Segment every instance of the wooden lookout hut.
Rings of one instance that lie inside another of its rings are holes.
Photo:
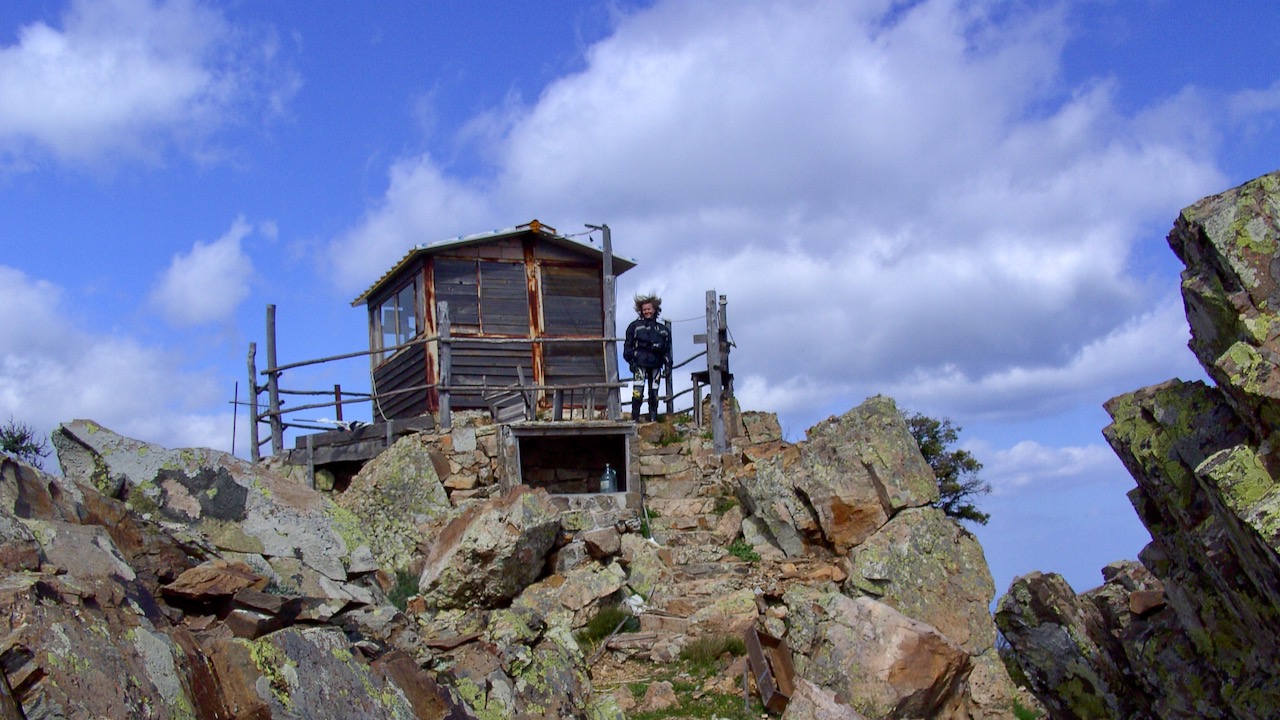
[[[447,352],[448,408],[488,408],[485,388],[603,385],[606,381],[606,355],[613,345],[602,340],[614,334],[614,327],[606,327],[606,317],[612,317],[612,284],[604,280],[610,272],[615,276],[636,266],[633,260],[612,256],[606,249],[559,234],[556,230],[535,220],[517,227],[426,244],[413,248],[351,304],[368,306],[375,421],[406,419],[440,411],[442,352]],[[447,331],[448,343],[414,341],[442,334]],[[537,400],[545,405],[549,398],[539,393]],[[590,401],[603,404],[603,395]]]

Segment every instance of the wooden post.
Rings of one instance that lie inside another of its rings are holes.
[[[256,343],[250,342],[247,360],[249,377],[248,400],[250,415],[250,460],[255,463],[260,462],[259,419],[258,390],[256,364]]]
[[[604,306],[604,335],[611,338],[616,335],[616,278],[613,272],[613,259],[610,227],[606,224],[599,226],[588,226],[602,231],[603,283],[602,287]],[[621,407],[619,389],[612,386],[618,382],[618,370],[616,341],[610,340],[603,344],[606,380],[611,386],[607,389],[606,400],[606,411],[608,419],[615,421],[621,419]]]
[[[339,423],[343,421],[342,393],[340,384],[334,384],[334,392],[336,412],[336,419]]]
[[[437,323],[439,339],[439,371],[437,381],[437,388],[439,400],[440,427],[445,430],[451,430],[451,402],[449,385],[451,381],[451,358],[450,321],[447,301],[437,302]]]
[[[706,294],[706,321],[707,325],[706,340],[707,360],[711,409],[711,419],[714,449],[717,454],[726,454],[727,448],[722,400],[722,372],[720,352],[719,331],[720,318],[715,290],[709,290]]]
[[[309,487],[314,490],[316,486],[315,477],[314,454],[314,434],[307,434],[305,437],[307,461],[307,478]]]
[[[272,454],[279,454],[283,449],[283,423],[280,414],[279,381],[279,373],[276,369],[277,364],[276,347],[276,308],[275,304],[268,304],[267,309],[267,324],[266,331],[268,374],[268,388],[272,449]]]
[[[666,373],[664,387],[665,406],[666,408],[665,413],[668,420],[674,413],[673,384],[672,371],[669,364],[665,369]],[[668,331],[668,337],[674,337],[672,334],[672,323],[668,320],[663,321]],[[668,351],[668,360],[671,360],[671,349],[669,346]]]
[[[724,374],[724,385],[729,403],[730,411],[729,426],[735,434],[739,426],[739,414],[735,396],[732,373],[730,367],[730,344],[728,339],[727,306],[727,295],[720,295],[718,312],[721,354],[721,364]]]

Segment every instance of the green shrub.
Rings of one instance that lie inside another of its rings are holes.
[[[761,559],[760,555],[755,551],[752,545],[742,538],[738,538],[731,543],[727,549],[729,553],[746,562],[759,562]]]
[[[739,501],[734,496],[721,496],[716,498],[713,508],[714,515],[722,515],[731,509],[739,505]]]
[[[1040,716],[1039,712],[1034,709],[1025,707],[1015,697],[1013,704],[1013,712],[1016,720],[1037,720]]]
[[[388,595],[389,601],[401,611],[405,611],[408,599],[418,593],[418,576],[407,569],[396,570],[396,583]]]

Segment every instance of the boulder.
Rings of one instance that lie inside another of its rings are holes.
[[[408,568],[419,549],[448,519],[454,510],[438,475],[432,449],[418,433],[400,438],[388,449],[365,465],[352,480],[348,488],[337,500],[337,504],[351,513],[358,521],[378,566],[389,572]],[[453,431],[455,436],[470,437],[474,446],[474,430],[467,427],[468,435],[462,429]]]
[[[352,596],[343,589],[355,551],[367,543],[357,519],[314,490],[225,453],[204,449],[172,450],[117,435],[91,421],[79,420],[59,426],[52,438],[68,479],[92,486],[104,494],[119,499],[144,518],[185,525],[205,537],[220,551],[260,555],[269,562],[283,558],[286,566],[277,568],[273,581],[282,587],[324,591],[346,600]]]
[[[972,666],[968,652],[933,628],[868,597],[851,598],[836,592],[823,592],[795,585],[783,596],[787,607],[788,641],[793,652],[796,674],[833,693],[838,702],[850,705],[867,717],[938,718],[942,709],[954,705],[963,691],[964,680]]]
[[[802,447],[803,469],[796,477],[795,484],[815,512],[825,540],[837,554],[845,554],[874,533],[895,513],[905,508],[927,505],[938,498],[937,482],[894,402],[888,398],[877,395],[842,416],[830,418],[810,429]]]
[[[796,492],[793,479],[789,474],[783,456],[775,456],[754,462],[754,472],[748,472],[739,476],[738,496],[744,506],[757,521],[757,526],[765,530],[770,541],[788,557],[800,556],[806,552],[805,532],[817,531],[817,522],[812,510]]]
[[[929,624],[976,656],[995,646],[995,630],[988,609],[995,595],[995,588],[980,545],[974,536],[935,507],[904,509],[864,542],[852,550],[848,559],[848,577],[841,586],[849,596],[867,595],[887,604],[908,616]]]
[[[837,701],[834,693],[818,686],[804,678],[796,678],[794,691],[784,711],[781,716],[782,720],[866,720],[866,717],[850,706]]]
[[[419,582],[419,592],[429,605],[439,608],[494,607],[511,599],[540,576],[560,528],[557,514],[545,490],[531,488],[522,485],[486,502],[466,509],[445,527],[425,558]]]

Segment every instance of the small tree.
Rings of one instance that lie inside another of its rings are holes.
[[[983,466],[968,452],[962,449],[949,449],[957,440],[960,427],[954,426],[949,419],[938,420],[919,413],[911,414],[903,413],[904,418],[922,454],[934,472],[939,487],[939,498],[934,505],[953,518],[985,525],[991,516],[978,510],[972,500],[991,491],[991,486],[977,475]]]
[[[17,422],[11,417],[7,423],[0,427],[0,451],[6,454],[24,461],[36,467],[42,467],[43,459],[50,454],[47,440],[37,435],[34,429],[24,423]]]

